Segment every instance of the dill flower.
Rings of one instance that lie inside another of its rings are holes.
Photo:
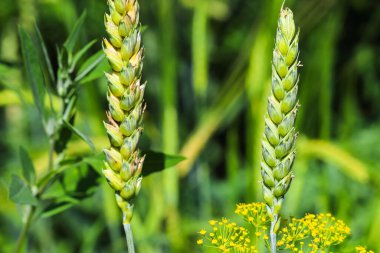
[[[357,246],[355,249],[357,253],[373,253],[375,252],[371,250],[367,250],[367,248],[363,246]]]
[[[266,234],[267,229],[268,231],[268,226],[270,222],[270,219],[267,212],[265,203],[258,203],[252,202],[254,203],[241,203],[237,204],[235,211],[235,215],[236,214],[243,218],[245,222],[246,222],[254,227],[254,234],[256,238],[261,238],[261,236],[264,240],[268,240],[268,236]]]
[[[306,214],[304,218],[299,219],[293,218],[289,224],[280,230],[279,234],[281,239],[277,242],[277,246],[283,249],[289,249],[293,252],[298,252],[304,248],[308,249],[312,252],[316,252],[318,250],[323,250],[335,245],[342,243],[350,233],[350,228],[341,220],[335,218],[330,213],[324,214],[316,214],[318,215],[310,214]]]
[[[208,230],[203,229],[198,232],[202,238],[198,239],[197,242],[198,245],[204,246],[216,249],[220,252],[243,253],[253,252],[257,252],[257,249],[251,245],[251,241],[249,237],[249,233],[247,229],[243,227],[239,226],[235,223],[223,217],[220,221],[216,220],[209,220],[210,229]]]

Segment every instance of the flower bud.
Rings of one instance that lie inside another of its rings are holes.
[[[262,177],[263,181],[263,182],[268,188],[272,188],[275,184],[275,182],[273,176],[272,177],[271,173],[267,173],[266,171],[262,169],[261,172]],[[264,162],[262,165],[265,164]]]
[[[103,42],[103,49],[110,64],[113,70],[117,72],[120,72],[123,67],[123,62],[121,57],[119,53],[115,50],[107,39],[104,39]]]
[[[278,133],[277,128],[267,117],[265,117],[265,121],[266,123],[264,132],[267,139],[269,143],[273,146],[277,145],[279,142],[280,141]]]
[[[129,36],[132,29],[132,25],[130,20],[126,15],[120,22],[119,24],[118,31],[121,36],[125,37]]]
[[[130,163],[124,160],[122,166],[121,170],[120,171],[121,178],[125,181],[127,181],[132,177],[136,166],[133,161]]]
[[[123,60],[128,61],[134,53],[135,41],[135,40],[131,35],[130,37],[126,37],[123,41],[123,45],[121,47],[121,55],[123,59]]]
[[[126,10],[126,0],[114,0],[115,9],[122,15]]]
[[[276,166],[277,162],[274,149],[266,142],[264,140],[262,143],[263,153],[263,157],[267,165],[273,168],[274,167]]]
[[[285,95],[285,91],[283,87],[282,82],[277,75],[274,75],[272,78],[272,91],[276,99],[280,101],[281,100],[283,99]]]
[[[106,156],[106,161],[107,161],[110,168],[116,172],[120,171],[120,170],[122,166],[122,158],[119,152],[112,148],[110,148],[110,150],[105,149],[103,150]]]
[[[106,32],[107,32],[109,36],[109,40],[115,48],[120,48],[122,44],[122,39],[118,31],[118,27],[112,22],[112,18],[108,15],[106,15],[106,24],[105,22]]]
[[[263,195],[264,199],[268,205],[272,206],[273,204],[274,196],[271,190],[264,185],[263,186]]]
[[[271,120],[276,124],[278,124],[282,122],[283,116],[281,112],[280,104],[276,101],[272,98],[274,97],[269,97],[268,100],[268,113]]]
[[[281,34],[278,30],[276,37],[276,43],[277,47],[282,55],[285,56],[287,55],[289,47],[287,42],[283,36],[282,33]]]
[[[116,11],[114,3],[112,0],[108,0],[109,10],[110,10],[110,14],[112,21],[116,24],[114,25],[119,25],[120,22],[122,18],[121,14]]]
[[[281,109],[282,113],[286,114],[292,110],[296,104],[297,100],[298,86],[296,86],[291,90],[289,91],[281,102]]]
[[[121,133],[119,128],[110,124],[108,124],[104,122],[104,125],[107,131],[108,136],[110,141],[112,145],[112,146],[116,147],[120,147],[123,143],[123,137]]]
[[[125,159],[129,159],[130,157],[133,153],[136,150],[139,139],[141,133],[139,129],[137,129],[130,138],[125,138],[124,144],[122,146],[120,150],[120,152]]]
[[[282,122],[278,125],[278,132],[281,137],[282,137],[286,136],[293,127],[295,122],[295,120],[297,113],[297,108],[295,107],[292,112],[288,113],[284,118]]]
[[[280,78],[284,78],[286,75],[288,71],[288,69],[286,63],[284,59],[277,51],[273,51],[273,65],[275,68]]]
[[[131,84],[135,77],[135,71],[133,67],[131,66],[127,66],[123,68],[120,74],[120,79],[121,83],[127,86],[129,86]]]
[[[290,69],[288,73],[284,79],[282,80],[282,84],[284,88],[286,91],[290,91],[296,84],[298,81],[298,73],[296,64],[294,64]]]
[[[109,84],[109,88],[113,95],[117,97],[120,97],[124,92],[124,88],[120,81],[119,76],[119,75],[115,73],[109,74],[110,73],[105,73],[105,75],[107,79]]]
[[[289,44],[291,42],[295,33],[295,26],[293,18],[293,14],[291,10],[288,8],[286,8],[281,10],[279,21],[279,27],[281,32],[287,40]]]
[[[138,124],[139,117],[137,117],[133,114],[132,113],[125,118],[120,126],[120,129],[124,135],[128,137],[131,136],[136,129]]]
[[[118,122],[119,122],[123,121],[124,117],[124,113],[122,109],[120,107],[120,103],[118,99],[110,93],[108,93],[107,100],[108,98],[109,106],[109,110],[111,114],[113,119]]]
[[[118,174],[117,174],[112,170],[104,170],[102,171],[108,182],[112,188],[116,191],[120,191],[124,187],[124,183],[123,181]]]
[[[292,129],[287,136],[284,137],[279,144],[275,147],[275,151],[276,157],[277,159],[281,159],[287,155],[290,151],[292,149],[295,138],[295,130],[293,127]]]
[[[120,196],[124,198],[125,200],[129,200],[130,199],[134,196],[135,192],[135,185],[134,180],[129,180],[124,186],[122,190],[120,192]]]

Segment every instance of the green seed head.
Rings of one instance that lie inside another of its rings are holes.
[[[108,83],[108,91],[107,98],[109,105],[109,110],[107,114],[109,122],[105,123],[105,127],[110,140],[111,148],[105,149],[106,159],[103,172],[111,187],[115,190],[117,203],[123,212],[124,222],[129,223],[133,214],[133,206],[131,202],[141,189],[141,173],[144,157],[140,158],[138,147],[140,137],[143,129],[142,124],[142,118],[145,106],[143,104],[143,98],[145,87],[145,83],[141,83],[143,52],[141,45],[141,36],[139,20],[139,5],[137,0],[108,0],[109,14],[105,15],[104,25],[109,38],[103,39],[103,50],[112,68],[112,73],[105,73]]]
[[[298,105],[297,92],[298,94],[298,58],[299,52],[298,43],[299,33],[296,33],[292,10],[286,8],[281,10],[279,18],[272,64],[272,86],[271,93],[268,99],[268,105],[267,114],[265,117],[265,128],[262,143],[262,157],[261,169],[263,193],[267,206],[268,212],[272,220],[279,224],[278,217],[281,209],[284,197],[290,186],[293,176],[291,168],[295,157],[295,143],[297,135],[294,126]]]

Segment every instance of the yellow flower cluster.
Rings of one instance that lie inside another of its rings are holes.
[[[212,248],[218,249],[219,252],[240,253],[259,253],[254,246],[251,246],[251,240],[248,235],[248,232],[246,228],[239,226],[234,222],[233,222],[223,217],[221,221],[211,220],[208,222],[211,227],[211,231],[207,231],[204,229],[200,230],[199,233],[202,238],[197,241],[197,244]]]
[[[237,206],[235,210],[235,213],[240,216],[248,223],[252,225],[255,229],[255,235],[258,239],[262,237],[265,241],[269,239],[267,233],[268,228],[270,221],[269,217],[266,210],[266,204],[264,203],[239,203],[241,204],[237,204]]]
[[[367,250],[366,247],[360,246],[358,246],[354,249],[356,249],[356,253],[373,253],[375,252],[371,250]]]
[[[293,218],[290,223],[279,232],[280,237],[281,239],[277,242],[277,246],[281,248],[289,249],[293,252],[303,253],[306,249],[307,252],[314,253],[321,249],[321,250],[328,249],[330,246],[342,243],[350,233],[350,228],[342,221],[337,219],[328,213],[329,214],[320,214],[316,215],[312,214],[308,214],[304,217],[300,219]]]

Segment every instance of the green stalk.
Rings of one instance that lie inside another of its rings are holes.
[[[27,208],[25,220],[22,230],[17,241],[15,252],[16,253],[20,253],[24,244],[24,243],[27,238],[28,232],[30,228],[32,222],[33,216],[36,210],[36,207],[32,205],[29,205],[25,208]],[[52,171],[54,164],[54,156],[53,158],[54,152],[54,148],[55,142],[52,138],[50,141],[48,164],[48,171]],[[36,195],[37,198],[43,194],[51,181],[49,181],[45,184],[41,186]]]
[[[175,15],[174,6],[175,1],[171,0],[158,0],[160,33],[161,56],[162,62],[161,61],[162,70],[161,81],[162,89],[161,102],[163,106],[162,111],[163,122],[162,123],[162,142],[164,152],[172,153],[176,153],[178,148],[178,130],[177,95],[177,72],[176,39]],[[180,228],[179,224],[178,201],[179,192],[178,175],[177,170],[164,170],[162,177],[164,194],[165,212],[168,226],[167,229],[171,243],[174,247],[178,247],[181,243]]]
[[[16,253],[20,253],[24,244],[25,239],[26,241],[27,236],[31,223],[33,215],[35,211],[35,207],[33,206],[26,206],[27,210],[25,222],[21,231],[19,237],[17,241],[16,248],[14,252]]]
[[[208,77],[208,68],[207,45],[207,36],[208,0],[199,0],[195,2],[192,30],[192,50],[193,72],[193,85],[195,93],[198,99],[203,103],[207,93]]]
[[[135,253],[135,251],[133,237],[132,231],[130,223],[124,223],[123,225],[126,237],[127,244],[128,248],[128,253]],[[124,213],[123,216],[125,215]]]

